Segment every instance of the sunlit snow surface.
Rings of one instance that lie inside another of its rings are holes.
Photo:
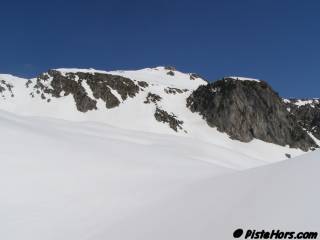
[[[250,145],[240,153],[229,146],[223,146],[193,138],[171,135],[147,133],[121,129],[98,123],[78,123],[45,118],[25,117],[18,116],[1,111],[0,116],[1,145],[0,154],[0,238],[8,240],[33,239],[91,240],[110,239],[211,239],[218,235],[222,239],[231,239],[230,235],[234,227],[248,227],[306,229],[319,227],[319,194],[315,186],[319,180],[319,152],[277,164],[238,173],[237,170],[260,165],[267,162],[244,155],[244,151],[252,152],[252,148],[259,148],[263,151],[264,144]],[[270,162],[274,161],[270,156]]]
[[[231,78],[235,80],[244,81],[251,81],[260,82],[260,80],[253,78],[243,77],[235,76],[231,76],[227,78]]]
[[[72,96],[65,97],[46,104],[38,97],[31,99],[24,87],[26,80],[7,75],[0,76],[15,85],[16,96],[0,102],[0,207],[0,239],[11,240],[92,240],[111,239],[118,240],[137,239],[142,240],[159,239],[232,239],[231,235],[235,227],[286,228],[303,231],[319,229],[319,193],[313,188],[319,180],[319,151],[272,165],[267,165],[284,159],[287,152],[294,156],[302,154],[300,150],[283,147],[257,140],[247,143],[231,140],[227,135],[209,127],[199,115],[191,113],[185,106],[185,101],[192,90],[205,83],[202,79],[190,80],[189,75],[177,72],[175,78],[166,74],[166,70],[160,67],[154,69],[109,72],[149,83],[148,89],[114,109],[106,110],[101,102],[98,110],[84,114],[76,111]],[[142,103],[149,91],[163,96],[160,106],[184,121],[185,132],[176,133],[166,125],[154,120],[155,106]],[[177,95],[164,95],[164,88],[169,86],[189,89],[185,93]],[[259,166],[264,167],[247,170]]]
[[[207,82],[200,78],[190,79],[190,74],[174,71],[174,76],[168,75],[168,70],[163,67],[157,67],[131,71],[112,71],[110,72],[91,69],[56,69],[63,74],[71,72],[106,73],[123,76],[138,81],[144,81],[148,83],[148,87],[141,91],[133,98],[129,98],[124,101],[118,96],[116,91],[112,91],[121,102],[120,106],[112,109],[106,109],[105,104],[102,100],[96,98],[98,109],[84,113],[77,111],[73,97],[69,95],[58,98],[51,98],[49,103],[36,94],[34,98],[30,97],[31,88],[26,88],[27,79],[23,79],[8,75],[0,75],[0,79],[4,79],[14,86],[13,91],[15,96],[13,98],[8,95],[5,100],[0,101],[0,109],[24,116],[34,116],[80,122],[95,122],[108,125],[114,127],[142,132],[180,136],[194,139],[194,140],[216,145],[221,149],[228,151],[236,152],[236,157],[252,158],[261,160],[266,163],[286,159],[285,153],[295,156],[302,154],[301,150],[283,147],[255,140],[248,144],[232,140],[225,134],[219,132],[214,128],[209,127],[205,120],[198,113],[192,113],[186,106],[186,100],[193,90]],[[174,132],[167,124],[156,121],[154,115],[156,106],[153,104],[146,104],[144,103],[149,92],[158,95],[163,99],[156,105],[169,113],[173,113],[178,119],[184,122],[182,131]],[[180,94],[167,94],[165,91],[168,87],[181,89],[186,91]],[[89,97],[93,97],[89,86],[84,80],[81,84],[85,89]],[[215,159],[225,158],[225,154],[217,154]],[[31,87],[37,79],[32,79]],[[251,163],[246,166],[253,167]],[[228,160],[226,164],[229,165]]]

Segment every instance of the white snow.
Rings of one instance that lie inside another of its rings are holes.
[[[190,80],[190,74],[183,73],[179,71],[175,70],[174,73],[174,77],[167,74],[170,70],[166,70],[165,67],[157,67],[155,68],[147,68],[139,70],[127,71],[112,71],[108,73],[125,77],[132,79],[146,82],[153,85],[158,86],[174,87],[182,89],[195,89],[201,85],[208,83],[206,81],[200,78],[196,78],[195,80]]]
[[[8,240],[30,239],[35,240],[92,240],[109,239],[118,240],[137,239],[141,240],[214,239],[232,239],[231,235],[235,228],[275,228],[306,231],[319,229],[319,191],[314,187],[319,181],[319,151],[304,156],[299,159],[291,159],[278,164],[236,173],[239,170],[276,161],[264,143],[256,142],[239,146],[234,141],[226,142],[223,147],[218,136],[211,141],[194,137],[160,134],[122,129],[99,123],[87,122],[73,122],[40,117],[23,117],[0,110],[0,227],[0,238]],[[260,151],[264,151],[260,156],[270,154],[270,158],[265,161],[251,157]],[[282,150],[277,146],[272,146],[276,150]]]
[[[274,230],[302,232],[308,231],[319,232],[320,226],[319,218],[320,212],[319,202],[320,198],[320,193],[315,185],[320,179],[318,171],[320,166],[320,152],[318,151],[296,159],[289,160],[276,164],[232,174],[200,180],[169,196],[165,200],[139,210],[129,218],[118,223],[108,230],[108,236],[114,239],[126,239],[133,235],[135,239],[151,239],[155,240],[170,239],[182,239],[187,240],[200,239],[204,240],[217,239],[228,240],[233,238],[232,234],[237,228],[250,229],[259,231],[264,230],[269,231]]]
[[[293,103],[296,105],[300,107],[300,106],[311,105],[311,107],[315,107],[314,105],[315,103],[319,103],[319,100],[318,99],[306,100],[299,100],[301,99],[297,100],[297,101]]]
[[[5,101],[0,101],[0,108],[15,114],[26,116],[50,117],[51,118],[80,122],[97,122],[124,129],[160,134],[181,136],[215,145],[227,152],[229,151],[236,152],[235,156],[245,156],[242,158],[259,159],[259,164],[248,163],[245,167],[252,167],[264,163],[286,159],[285,154],[288,153],[294,156],[302,154],[301,150],[284,147],[255,140],[249,143],[244,143],[232,140],[225,134],[219,132],[215,129],[208,126],[206,122],[200,115],[192,113],[186,106],[186,99],[194,89],[206,82],[200,78],[194,80],[190,80],[190,74],[174,71],[174,77],[167,74],[168,70],[163,67],[161,67],[129,71],[117,71],[109,72],[90,69],[57,69],[65,74],[69,72],[99,72],[120,75],[138,81],[145,81],[150,85],[139,93],[136,97],[128,99],[122,102],[121,96],[114,90],[111,90],[122,103],[118,107],[111,109],[107,109],[101,99],[97,99],[97,103],[98,110],[89,111],[86,113],[79,112],[76,108],[74,100],[71,95],[58,98],[50,98],[50,103],[48,103],[37,94],[31,99],[30,92],[37,79],[31,79],[30,88],[25,88],[27,79],[16,78],[12,76],[8,77],[4,76],[2,77],[14,85],[15,98],[8,97]],[[176,133],[166,124],[156,121],[154,117],[155,108],[155,104],[145,104],[144,102],[149,92],[157,94],[163,98],[158,104],[159,107],[170,113],[174,113],[179,119],[183,121],[183,130]],[[189,90],[181,94],[168,94],[164,91],[169,87]],[[82,84],[89,96],[93,98],[92,91],[84,80]],[[223,154],[217,154],[226,159],[225,164],[237,165],[237,161],[228,164],[231,160]],[[51,79],[44,83],[49,86]]]
[[[319,180],[319,151],[278,163],[272,164],[286,158],[285,153],[295,156],[302,155],[302,151],[255,140],[249,143],[231,140],[228,136],[207,125],[200,115],[194,114],[186,108],[186,99],[192,90],[205,83],[201,78],[190,80],[190,75],[175,71],[175,76],[169,76],[164,66],[133,71],[118,71],[108,72],[91,69],[58,69],[64,73],[84,71],[94,73],[99,72],[121,75],[137,81],[145,81],[150,85],[134,98],[129,98],[113,109],[106,109],[102,101],[98,99],[98,110],[82,113],[77,110],[72,96],[65,96],[58,99],[54,98],[48,103],[36,94],[34,98],[30,97],[31,88],[25,89],[26,80],[9,75],[0,75],[0,80],[4,79],[14,86],[15,97],[0,101],[0,239],[11,240],[97,240],[106,239],[121,240],[134,239],[145,240],[232,239],[232,232],[237,228],[278,228],[303,231],[319,229],[319,191],[312,188]],[[164,124],[154,120],[155,104],[143,104],[149,91],[163,97],[157,105],[168,112],[173,112],[179,119],[184,121],[183,130],[177,133]],[[167,94],[164,90],[169,87],[189,90],[181,94]],[[83,80],[83,86],[90,97],[94,97],[90,88]],[[31,87],[37,79],[31,79]],[[119,99],[116,91],[112,90]]]
[[[227,78],[231,78],[235,80],[244,81],[251,81],[260,82],[260,80],[259,79],[244,77],[235,76],[231,76]]]
[[[291,103],[291,100],[283,98],[283,102],[286,103]]]
[[[317,98],[313,98],[315,99],[306,99],[308,100],[298,99],[297,100],[283,99],[284,104],[285,103],[292,103],[299,107],[307,105],[309,105],[314,108],[315,106],[315,104],[319,104],[320,102],[320,100]]]

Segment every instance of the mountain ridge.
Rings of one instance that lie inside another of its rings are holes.
[[[0,75],[0,93],[2,97],[0,104],[1,109],[25,115],[47,116],[60,118],[68,120],[85,120],[102,122],[122,127],[127,127],[139,130],[153,131],[166,133],[189,134],[197,135],[198,125],[207,130],[211,127],[216,128],[220,131],[228,134],[231,138],[245,142],[249,142],[254,139],[258,139],[283,146],[289,145],[294,148],[299,148],[304,151],[313,150],[317,145],[309,135],[309,131],[319,140],[317,114],[311,114],[314,119],[308,121],[308,129],[304,129],[308,120],[303,120],[297,112],[298,107],[294,112],[283,110],[283,105],[288,109],[288,101],[277,99],[276,103],[269,103],[268,108],[276,104],[281,111],[275,112],[275,125],[270,128],[277,128],[278,114],[294,116],[291,125],[296,129],[295,133],[300,132],[298,135],[302,138],[300,142],[286,134],[280,134],[270,137],[271,134],[254,134],[250,137],[250,128],[237,137],[228,130],[231,125],[226,124],[223,129],[217,124],[210,124],[200,112],[201,118],[197,117],[198,114],[188,108],[190,96],[199,89],[216,83],[209,83],[197,74],[191,73],[183,73],[172,67],[157,67],[131,71],[103,71],[92,69],[67,69],[63,68],[50,70],[41,74],[37,78],[27,79],[17,78],[11,75]],[[253,83],[258,86],[265,84],[262,80],[232,76],[221,80],[235,82],[240,86]],[[258,118],[244,121],[249,125],[256,124],[255,132],[259,132]],[[265,119],[265,124],[269,128],[270,123]],[[247,100],[252,101],[252,96],[248,95]],[[227,114],[222,122],[227,123]],[[261,114],[267,109],[260,109]],[[277,94],[271,89],[272,94]],[[233,106],[228,104],[227,108]],[[262,94],[266,91],[262,89]],[[204,122],[207,126],[203,126]]]

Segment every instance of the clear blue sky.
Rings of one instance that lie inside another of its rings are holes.
[[[132,69],[162,65],[172,65],[183,71],[196,72],[212,81],[226,75],[235,75],[255,77],[267,80],[282,96],[313,97],[320,97],[320,0],[211,0],[206,1],[144,0],[104,0],[79,1],[72,0],[58,1],[32,0],[27,1],[5,0],[1,2],[0,29],[0,72],[32,77],[50,68],[65,67],[91,67],[99,69]]]

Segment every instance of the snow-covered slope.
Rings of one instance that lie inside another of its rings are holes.
[[[276,228],[305,231],[319,229],[319,193],[311,187],[319,181],[319,151],[298,159],[293,159],[277,164],[239,173],[235,171],[275,161],[274,153],[284,151],[281,147],[256,141],[248,144],[229,141],[222,134],[211,140],[179,135],[160,134],[123,129],[95,122],[73,122],[40,117],[23,117],[0,110],[0,226],[0,238],[8,240],[28,239],[37,240],[56,240],[145,239],[232,239],[231,235],[235,228],[242,227]],[[262,152],[270,159],[261,160]]]
[[[170,196],[165,200],[141,209],[130,217],[112,226],[106,234],[113,239],[126,239],[133,235],[135,239],[152,239],[156,240],[167,239],[180,239],[187,240],[200,239],[204,240],[217,239],[227,240],[234,239],[232,234],[237,229],[242,228],[246,234],[246,230],[293,232],[317,232],[319,237],[320,224],[319,220],[320,210],[319,204],[320,194],[315,184],[320,180],[319,172],[320,164],[320,152],[317,151],[298,158],[259,168],[231,174],[216,178],[201,180]]]
[[[285,159],[289,156],[296,156],[303,153],[303,151],[264,142],[256,139],[249,143],[244,143],[230,139],[228,135],[208,126],[207,122],[198,113],[192,113],[186,106],[186,100],[191,93],[201,85],[207,84],[205,80],[194,74],[183,73],[171,68],[159,67],[132,71],[115,71],[109,72],[90,69],[57,69],[30,80],[18,78],[10,75],[0,75],[0,80],[3,80],[12,87],[12,91],[3,91],[4,98],[0,100],[0,109],[24,116],[30,116],[47,117],[79,122],[96,122],[124,129],[136,131],[179,136],[208,144],[212,144],[228,152],[236,152],[237,156],[258,160],[263,163]],[[94,79],[90,82],[87,78],[96,74],[124,77],[110,81],[109,85],[93,85],[98,81]],[[217,154],[216,159],[230,159],[224,154]],[[110,93],[106,96],[100,95],[99,88]],[[112,99],[112,105],[106,107],[106,102]],[[124,92],[120,91],[126,86],[130,86]],[[118,88],[117,83],[121,83],[123,85]],[[248,167],[257,165],[248,163]],[[58,81],[62,77],[64,82]],[[95,86],[97,91],[93,92]]]
[[[132,71],[118,71],[108,72],[91,69],[59,69],[50,71],[30,80],[7,75],[0,75],[0,190],[0,239],[13,240],[53,240],[148,239],[231,239],[232,232],[238,227],[275,228],[291,228],[306,231],[319,227],[315,217],[318,211],[319,196],[316,191],[305,192],[319,180],[317,175],[319,151],[315,152],[300,159],[292,159],[279,164],[264,166],[292,156],[302,155],[302,150],[277,145],[254,139],[247,143],[234,140],[227,135],[210,126],[200,115],[187,109],[186,102],[191,93],[206,82],[195,74],[185,74],[171,68],[158,67]],[[260,166],[264,167],[238,173],[238,171]],[[290,216],[291,209],[295,209],[295,219]]]

